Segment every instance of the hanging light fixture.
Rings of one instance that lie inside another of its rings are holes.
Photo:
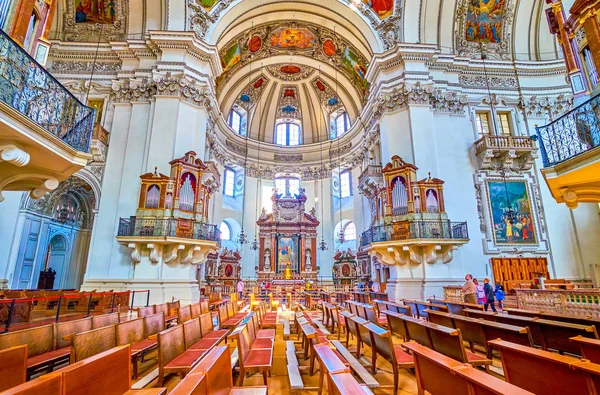
[[[338,242],[343,245],[346,242],[344,228],[342,221],[343,221],[342,214],[342,205],[341,182],[341,155],[340,136],[336,134],[337,142],[338,150],[337,148],[338,158],[338,165],[339,199],[340,224],[340,230],[338,236]],[[336,99],[338,96],[338,72],[336,66],[335,71],[335,89]],[[334,35],[337,40],[335,30],[335,25],[334,27]]]
[[[323,150],[321,144],[320,149],[320,193],[321,205],[320,203],[321,209],[321,240],[318,247],[319,250],[324,251],[328,249],[327,244],[324,239],[324,206],[323,183],[323,177],[325,173],[323,163]],[[319,128],[319,132],[321,129],[321,117],[319,117]],[[319,79],[321,79],[321,70],[319,65]]]
[[[260,168],[260,129],[262,114],[262,105],[261,101],[262,95],[259,94],[258,98],[259,118],[259,126],[257,140],[258,147],[257,162],[257,170],[258,176],[257,185],[256,208],[256,213],[255,218],[259,219],[258,218],[259,214],[259,201],[262,194],[262,182]],[[255,236],[250,248],[254,251],[258,250],[259,246],[257,238],[259,231],[258,225],[256,223]],[[262,68],[263,66],[261,62],[261,71],[259,74],[260,78],[262,78]]]
[[[244,176],[244,190],[243,194],[242,215],[242,220],[241,229],[236,241],[241,247],[245,244],[248,244],[249,242],[245,233],[244,228],[245,211],[246,195],[246,177],[248,154],[248,143],[249,135],[251,132],[251,128],[247,126],[245,136],[245,149],[244,168],[243,172]],[[250,61],[249,68],[249,87],[251,84],[252,68],[252,64]]]

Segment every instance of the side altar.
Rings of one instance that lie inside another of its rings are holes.
[[[257,222],[259,229],[259,263],[256,268],[258,281],[275,281],[282,284],[287,281],[302,282],[309,280],[316,281],[318,273],[316,259],[317,237],[317,228],[320,223],[315,216],[315,208],[305,213],[305,203],[307,199],[304,188],[300,188],[298,194],[293,194],[288,190],[279,194],[277,189],[273,189],[272,202],[272,213],[268,213],[263,207],[262,213]]]

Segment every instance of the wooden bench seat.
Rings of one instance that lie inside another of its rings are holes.
[[[580,335],[579,336],[573,337],[569,339],[572,343],[578,344],[581,349],[581,354],[584,358],[589,360],[594,363],[600,363],[600,340],[587,338]]]
[[[334,395],[373,395],[373,392],[367,387],[369,386],[359,384],[351,373],[339,373],[341,374],[330,375],[330,380],[331,384],[329,394]]]
[[[243,383],[246,373],[262,372],[264,385],[267,385],[267,373],[270,373],[272,368],[273,356],[273,349],[253,349],[249,325],[244,325],[237,336],[238,358],[240,372],[239,387],[243,386]]]
[[[180,307],[178,310],[178,315],[177,322],[179,323],[183,323],[191,319],[192,319],[192,313],[191,306],[193,305],[185,305],[187,306]]]
[[[162,331],[158,335],[158,365],[159,369],[158,380],[158,385],[162,386],[165,377],[173,373],[178,374],[183,377],[199,362],[202,356],[206,354],[206,350],[186,350],[185,346],[183,325],[178,325]]]
[[[444,312],[448,312],[448,306],[442,305],[436,303],[432,303],[420,301],[409,299],[402,299],[402,302],[406,305],[410,306],[413,314],[415,314],[417,318],[427,318],[426,310],[432,310]]]
[[[3,392],[2,395],[41,395],[39,394],[48,395],[63,395],[62,388],[62,374],[57,372],[44,375],[32,380],[13,387]]]
[[[96,329],[112,325],[116,325],[120,322],[119,313],[115,312],[116,313],[104,314],[91,317],[92,323],[92,329]]]
[[[138,360],[150,352],[157,348],[158,344],[155,338],[151,339],[147,338],[155,334],[151,333],[149,334],[145,332],[145,321],[148,319],[153,319],[153,317],[149,316],[128,321],[117,325],[116,328],[116,342],[118,346],[130,344],[131,359],[133,375],[133,379],[137,379],[138,369]],[[162,314],[158,315],[163,319],[162,318]],[[162,329],[164,331],[164,325]]]
[[[6,390],[16,386],[25,382],[27,375],[27,346],[26,344],[0,350],[0,391]]]
[[[474,318],[480,318],[489,321],[498,322],[510,325],[529,328],[532,339],[535,346],[542,347],[543,341],[540,330],[535,318],[497,313],[469,309],[465,309],[464,312],[468,316]]]
[[[230,349],[226,346],[213,348],[203,359],[170,393],[172,395],[227,395],[267,395],[267,386],[239,388],[234,388],[230,365]]]
[[[541,319],[534,319],[539,328],[543,339],[542,349],[547,350],[551,349],[562,353],[566,352],[571,354],[580,355],[581,351],[581,347],[568,340],[571,338],[579,335],[586,338],[599,339],[595,325],[581,325],[564,322]]]
[[[203,313],[199,318],[202,338],[219,339],[219,343],[222,340],[226,340],[226,337],[229,331],[223,329],[215,330],[214,327],[211,313]]]
[[[404,322],[400,316],[404,314],[395,311],[385,310],[384,309],[383,314],[385,315],[388,322],[387,328],[389,329],[391,333],[400,337],[404,341],[408,341],[409,337],[406,331],[406,327]],[[409,317],[412,317],[412,315],[405,315]]]
[[[172,314],[170,313],[169,304],[167,303],[163,303],[161,304],[155,304],[154,307],[154,314],[163,313],[164,315],[164,319],[167,326],[175,323],[178,317],[177,314]]]
[[[502,380],[457,361],[445,355],[413,342],[403,344],[411,352],[415,360],[415,368],[417,379],[418,393],[423,394],[427,392],[433,394],[451,395],[456,394],[487,394],[510,395],[526,395],[531,393],[521,389]]]
[[[565,394],[580,395],[596,393],[596,391],[590,391],[588,386],[590,377],[594,372],[576,369],[577,365],[589,363],[574,357],[561,355],[500,340],[494,340],[489,343],[500,351],[505,380],[519,387],[537,394]]]
[[[319,345],[314,345],[313,350],[319,363],[319,389],[318,393],[321,394],[325,383],[325,377],[329,377],[331,375],[341,373],[349,373],[350,369],[344,361],[342,361],[330,346],[326,344],[317,344]],[[331,384],[328,383],[327,387],[331,389]]]
[[[108,350],[117,346],[116,339],[116,325],[110,325],[110,326],[94,329],[84,332],[77,333],[73,335],[71,347],[70,360],[71,364]]]
[[[454,301],[443,299],[444,300],[439,300],[429,299],[429,302],[434,303],[442,303],[448,307],[448,312],[453,314],[466,315],[466,314],[462,312],[466,309],[468,309],[484,311],[484,307],[483,305],[461,302]]]
[[[141,395],[161,395],[166,394],[166,388],[155,388],[136,390],[131,390],[131,371],[130,356],[131,352],[129,346],[119,346],[90,357],[59,370],[62,375],[63,395],[132,395],[136,394]]]

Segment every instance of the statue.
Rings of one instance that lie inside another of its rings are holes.
[[[285,269],[284,270],[284,279],[287,280],[291,280],[292,278],[292,272],[290,264],[290,262],[288,262]]]
[[[311,253],[310,249],[306,249],[305,254],[305,272],[311,272],[312,268]]]
[[[270,250],[268,249],[265,250],[264,259],[264,266],[263,270],[266,272],[270,272],[271,270],[270,254]]]

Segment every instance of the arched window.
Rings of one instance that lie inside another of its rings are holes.
[[[282,177],[275,179],[275,186],[278,190],[278,194],[282,194],[285,196],[291,196],[299,194],[300,180],[297,178]]]
[[[224,221],[220,223],[219,229],[221,233],[221,240],[231,240],[231,228],[229,224],[226,222]]]
[[[349,222],[345,225],[344,230],[344,235],[346,240],[349,241],[355,241],[356,239],[356,227],[354,223],[353,222]]]
[[[283,123],[276,124],[276,144],[280,145],[291,146],[295,146],[300,144],[300,126],[294,123],[288,122]]]
[[[228,120],[229,125],[235,132],[239,134],[242,130],[242,115],[238,112],[234,110],[231,110]]]
[[[340,194],[341,198],[345,198],[350,196],[352,195],[351,174],[350,170],[345,170],[347,171],[343,171],[340,175]]]
[[[343,135],[350,127],[350,123],[349,118],[346,112],[343,112],[335,118],[335,125],[336,137],[339,137]]]
[[[236,173],[232,170],[229,168],[225,168],[224,177],[224,195],[233,197],[234,196],[235,186],[235,177]]]

